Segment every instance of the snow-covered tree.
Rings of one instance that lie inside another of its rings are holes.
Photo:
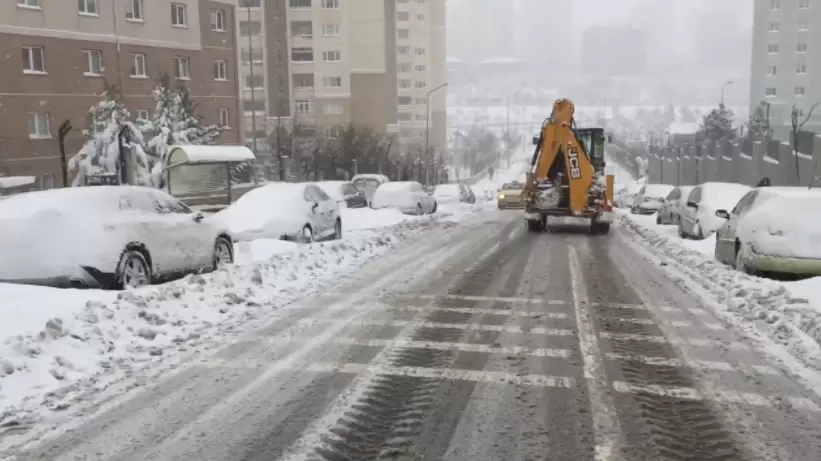
[[[121,92],[119,88],[106,82],[101,101],[89,109],[88,115],[89,127],[82,132],[88,138],[84,145],[68,162],[68,170],[77,173],[71,186],[84,186],[88,177],[95,175],[116,175],[119,179],[122,174],[122,163],[126,163],[129,167],[134,169],[129,176],[133,178],[137,184],[148,186],[151,182],[149,172],[149,161],[144,148],[143,136],[139,128],[130,121],[130,114],[122,102]],[[123,149],[133,157],[121,159],[119,139],[122,133]]]
[[[167,163],[167,158],[169,147],[175,145],[188,144],[205,145],[214,144],[224,128],[213,125],[205,125],[196,112],[196,104],[190,96],[187,87],[181,85],[175,88],[170,87],[170,76],[166,73],[161,76],[153,92],[155,108],[150,120],[141,124],[140,128],[148,140],[147,150],[152,161],[151,176],[154,187],[161,187],[163,181],[162,172]]]
[[[765,138],[769,133],[769,125],[763,105],[760,105],[751,112],[748,123],[748,132],[750,137],[755,138]]]
[[[722,104],[719,108],[714,109],[703,118],[699,131],[701,139],[712,141],[727,140],[733,140],[736,136],[736,131],[733,126],[734,112]]]

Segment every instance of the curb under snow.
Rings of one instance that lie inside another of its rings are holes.
[[[209,274],[188,276],[179,280],[138,290],[98,294],[96,301],[92,295],[80,311],[48,320],[40,332],[7,337],[0,346],[0,433],[24,429],[52,411],[63,411],[90,400],[107,390],[137,376],[144,377],[160,368],[175,367],[185,360],[183,356],[219,346],[227,339],[267,323],[275,310],[313,293],[323,285],[355,270],[405,241],[421,235],[433,228],[446,228],[456,225],[446,212],[406,221],[380,229],[357,231],[345,240],[299,246],[293,251],[275,254],[265,261],[232,266]],[[123,389],[141,386],[136,379]]]
[[[688,249],[672,239],[665,237],[622,214],[620,221],[629,234],[643,241],[646,250],[660,257],[712,295],[715,300],[730,313],[763,331],[774,341],[784,347],[805,365],[815,370],[821,370],[821,312],[812,306],[807,299],[793,297],[786,287],[777,282],[740,273],[696,251]],[[673,280],[686,291],[688,285],[685,280]]]

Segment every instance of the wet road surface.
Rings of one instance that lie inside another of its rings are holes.
[[[701,460],[821,460],[821,400],[796,382],[640,258],[616,226],[609,236],[590,236],[572,232],[526,233],[519,212],[492,212],[374,262],[348,283],[285,313],[272,325],[155,383],[60,436],[18,449],[17,460],[232,460],[255,461],[300,460],[451,460],[456,461],[513,460]]]

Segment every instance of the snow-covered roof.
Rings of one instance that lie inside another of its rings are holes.
[[[21,186],[34,184],[36,181],[36,177],[32,176],[11,176],[7,177],[0,177],[0,188],[8,188],[17,187]]]
[[[193,164],[220,163],[236,163],[256,160],[255,154],[248,147],[236,145],[175,145],[169,147],[168,162],[171,166],[184,163]]]

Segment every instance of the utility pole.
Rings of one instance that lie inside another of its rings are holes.
[[[447,86],[449,84],[446,82],[430,90],[426,94],[426,101],[425,105],[426,111],[425,146],[425,150],[424,154],[427,161],[429,157],[429,141],[430,119],[429,100],[432,93],[438,90]],[[426,184],[428,184],[428,169],[426,166]]]
[[[725,88],[730,85],[734,83],[734,81],[732,80],[728,80],[728,81],[724,83],[721,87],[720,106],[720,108],[724,109],[724,102]]]
[[[248,31],[248,42],[249,48],[248,52],[249,58],[249,68],[250,70],[249,75],[250,79],[251,101],[252,110],[251,114],[252,122],[252,131],[253,135],[252,140],[252,148],[255,155],[257,154],[257,131],[256,118],[255,95],[254,69],[253,48],[253,43],[251,31],[251,6],[246,7]]]

